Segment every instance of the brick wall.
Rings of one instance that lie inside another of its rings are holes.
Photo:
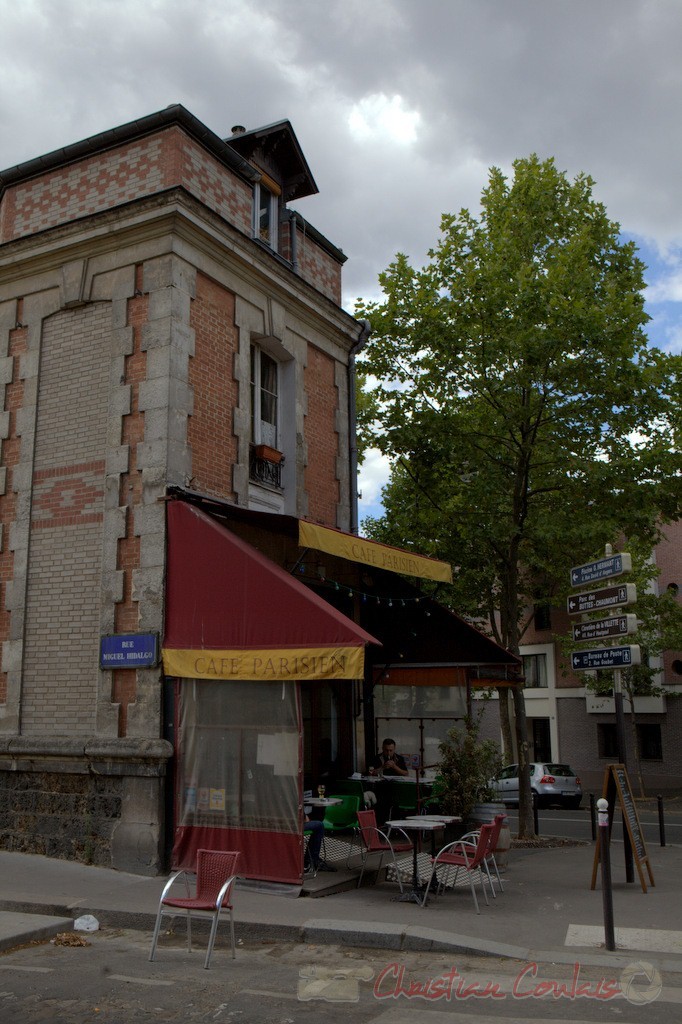
[[[5,242],[84,217],[177,186],[182,186],[243,232],[251,232],[252,189],[176,126],[166,130],[94,155],[10,187],[5,191],[0,208],[0,242]]]
[[[338,453],[338,435],[336,429],[336,415],[338,407],[338,393],[335,383],[335,361],[313,346],[308,346],[308,357],[305,372],[305,388],[307,399],[307,411],[305,419],[305,437],[308,455],[305,473],[305,487],[308,497],[308,519],[335,527],[339,492],[336,465]]]
[[[297,249],[298,271],[302,278],[334,302],[340,305],[342,296],[342,265],[331,255],[310,238],[301,227],[297,227]],[[289,235],[291,220],[283,233],[283,254],[287,260],[291,258]]]
[[[232,498],[232,467],[237,458],[237,442],[232,429],[233,411],[238,402],[237,383],[234,378],[234,358],[238,343],[237,332],[234,321],[234,296],[224,288],[199,273],[196,284],[196,297],[192,304],[190,323],[195,332],[195,354],[190,363],[189,380],[195,396],[192,415],[188,427],[188,438],[192,451],[192,488],[224,498]]]
[[[109,385],[110,305],[103,303],[58,313],[44,323],[41,359],[41,385],[38,398],[34,468],[34,493],[27,595],[24,676],[22,699],[22,730],[25,734],[94,732],[100,608],[104,477]]]

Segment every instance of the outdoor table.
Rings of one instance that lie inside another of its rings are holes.
[[[410,891],[394,898],[400,901],[412,901],[422,905],[424,886],[420,885],[418,874],[418,863],[417,859],[419,834],[420,831],[428,831],[432,833],[444,826],[442,821],[426,820],[424,816],[415,816],[410,818],[387,821],[386,826],[389,830],[393,827],[398,827],[407,832],[413,831],[413,868],[412,887]]]
[[[435,814],[433,815],[422,815],[408,816],[407,820],[414,820],[418,822],[434,822],[443,827],[448,824],[461,822],[461,817],[452,815],[441,815]],[[435,829],[431,831],[431,854],[434,859],[436,854],[435,845]]]

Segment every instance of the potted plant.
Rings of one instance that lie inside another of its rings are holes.
[[[259,444],[255,446],[254,454],[256,458],[276,464],[282,462],[284,458],[283,453],[269,445],[263,444]]]
[[[494,800],[495,795],[489,783],[498,775],[503,763],[498,746],[493,740],[479,740],[480,721],[468,716],[462,724],[449,730],[445,741],[440,744],[441,759],[437,767],[437,774],[432,796],[439,804],[444,813],[459,816],[465,823],[476,805]]]

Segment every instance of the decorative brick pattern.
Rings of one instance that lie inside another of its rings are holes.
[[[233,368],[238,339],[234,319],[234,295],[202,275],[198,275],[196,293],[192,306],[190,323],[195,332],[195,351],[190,363],[190,383],[195,395],[201,395],[201,401],[195,403],[188,427],[188,438],[192,453],[192,485],[195,489],[225,498],[232,498],[232,468],[237,458],[237,442],[232,430],[233,410],[238,402],[237,389]]]
[[[336,411],[338,407],[338,394],[335,382],[335,361],[314,347],[308,346],[308,360],[305,372],[305,390],[307,398],[307,409],[305,423],[305,435],[308,456],[305,474],[305,484],[308,495],[308,518],[315,522],[336,526],[339,485],[336,475],[338,448],[338,434],[336,430]]]
[[[27,583],[26,628],[22,698],[22,730],[25,734],[93,732],[95,727],[96,702],[92,676],[97,667],[100,606],[102,534],[104,507],[104,461],[108,416],[111,305],[100,303],[58,313],[45,321],[42,340],[41,381],[36,420],[31,552]]]
[[[2,216],[0,220],[0,242],[5,242],[106,210],[173,187],[182,186],[246,234],[251,232],[252,189],[177,127],[106,151],[8,188],[2,203]]]

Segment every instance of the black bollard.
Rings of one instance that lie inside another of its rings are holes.
[[[538,794],[533,790],[532,797],[533,816],[534,824],[534,834],[539,835],[538,803]]]
[[[665,832],[665,828],[663,804],[663,799],[661,795],[657,795],[659,826],[660,847],[666,847]]]
[[[611,877],[609,823],[608,804],[607,800],[602,798],[598,801],[599,817],[599,842],[601,870],[605,940],[605,948],[609,951],[614,951],[616,947],[613,912],[613,901]]]
[[[596,842],[597,836],[596,811],[595,797],[593,793],[589,793],[589,800],[590,810],[591,830],[592,840]]]

